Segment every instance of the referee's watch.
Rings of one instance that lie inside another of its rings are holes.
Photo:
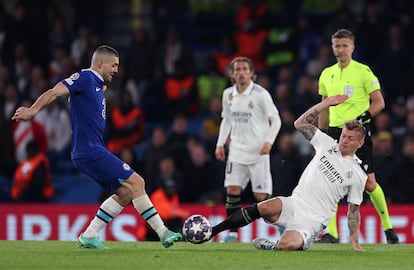
[[[365,111],[365,112],[361,114],[361,115],[356,118],[356,120],[357,120],[362,124],[367,121],[371,119],[372,117],[372,116],[369,111]]]

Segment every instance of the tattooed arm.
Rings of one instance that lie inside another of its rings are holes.
[[[360,219],[360,206],[355,204],[349,203],[348,210],[348,227],[352,244],[355,251],[365,251],[359,244],[358,237],[359,239]]]
[[[297,119],[294,123],[295,128],[301,132],[307,140],[311,140],[315,133],[318,128],[313,124],[315,120],[323,110],[327,109],[330,106],[334,106],[339,104],[345,101],[349,97],[346,95],[337,95],[335,96],[327,97],[320,102],[309,109]]]

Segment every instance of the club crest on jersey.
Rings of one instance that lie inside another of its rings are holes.
[[[349,180],[350,177],[351,179],[353,175],[353,172],[352,171],[348,171],[347,173],[346,171],[346,176]]]
[[[232,105],[231,101],[233,100],[233,96],[232,93],[229,93],[228,97],[229,105],[230,107]]]
[[[123,164],[123,168],[125,171],[129,171],[131,168],[128,164],[124,163]]]
[[[254,105],[253,106],[253,101],[249,101],[248,106],[250,109],[253,109]]]

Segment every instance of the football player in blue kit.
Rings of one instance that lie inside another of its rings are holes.
[[[167,228],[146,193],[144,179],[127,164],[106,149],[103,137],[106,118],[106,102],[104,93],[106,89],[106,84],[111,82],[118,71],[119,63],[119,55],[116,50],[103,44],[94,51],[89,69],[84,69],[59,82],[51,89],[45,92],[35,101],[31,107],[19,107],[11,118],[16,121],[25,121],[30,120],[36,115],[38,111],[57,98],[62,96],[69,95],[72,130],[72,145],[71,156],[74,166],[92,178],[105,189],[113,194],[101,204],[97,213],[85,231],[79,236],[78,243],[80,247],[102,249],[106,248],[98,238],[98,233],[132,201],[135,208],[158,235],[163,246],[167,248],[182,239],[182,234],[171,231]]]

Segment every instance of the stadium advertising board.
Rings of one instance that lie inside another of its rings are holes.
[[[53,204],[35,205],[13,204],[0,204],[0,240],[59,240],[74,241],[86,227],[95,214],[98,206],[93,204],[79,205],[65,205]],[[144,222],[132,206],[129,206],[107,226],[106,231],[99,237],[103,240],[128,241],[137,241],[136,232],[139,223]],[[389,209],[392,221],[401,243],[414,243],[414,205],[391,205]],[[382,229],[380,220],[373,207],[369,205],[362,205],[361,210],[361,243],[386,243],[385,236]],[[262,219],[240,229],[240,238],[242,242],[249,242],[258,237],[264,237],[276,240],[279,236],[277,228],[262,221]],[[193,214],[201,214],[207,217],[213,225],[221,221],[225,216],[225,209],[223,205],[217,206],[211,206],[192,204],[182,206]],[[338,213],[338,225],[341,243],[349,243],[346,212],[347,205],[340,205]],[[225,234],[224,232],[214,238],[214,241],[221,241]]]

